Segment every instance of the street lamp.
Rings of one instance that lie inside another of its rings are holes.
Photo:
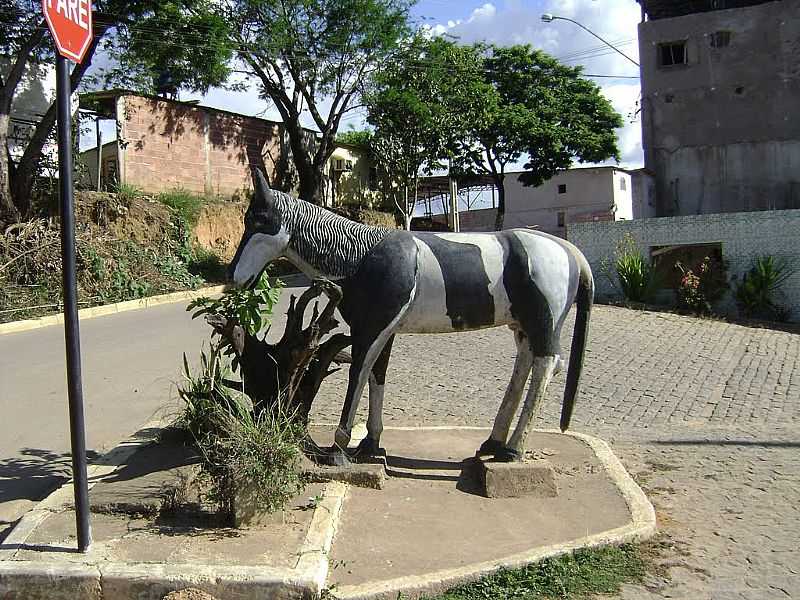
[[[546,23],[549,23],[555,20],[564,20],[573,23],[586,31],[595,37],[621,55],[639,68],[639,63],[624,53],[609,42],[580,23],[572,19],[547,13],[541,14],[541,20]]]

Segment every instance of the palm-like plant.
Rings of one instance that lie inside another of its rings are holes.
[[[790,266],[786,261],[772,256],[762,256],[755,259],[752,267],[743,277],[735,292],[736,299],[744,315],[748,317],[760,317],[775,318],[785,314],[785,308],[778,303],[783,284],[795,273],[795,269]]]

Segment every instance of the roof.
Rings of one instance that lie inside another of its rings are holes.
[[[196,101],[183,101],[170,99],[165,97],[146,94],[131,90],[119,88],[83,93],[78,96],[82,106],[85,102],[87,108],[91,108],[97,111],[102,117],[114,119],[116,114],[115,103],[118,98],[125,96],[134,96],[208,112],[257,120],[272,124],[281,125],[281,122],[265,119],[259,117],[216,108],[203,105]],[[305,128],[305,130],[318,135],[317,131]]]
[[[201,105],[196,101],[181,101],[121,88],[82,93],[78,96],[82,107],[94,109],[103,116],[113,119],[115,114],[115,108],[114,104],[117,99],[124,96],[134,96],[186,107],[199,109],[208,112],[221,113],[239,117],[243,116],[264,121],[273,122],[265,119]]]
[[[650,20],[669,18],[704,12],[753,6],[770,2],[775,0],[637,0],[642,6],[644,11]]]

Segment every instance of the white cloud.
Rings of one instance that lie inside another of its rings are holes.
[[[640,9],[636,0],[545,0],[541,2],[526,0],[506,0],[500,8],[493,4],[487,3],[473,10],[469,17],[451,26],[452,21],[445,26],[439,24],[432,27],[434,31],[455,36],[464,43],[483,41],[499,45],[528,44],[543,50],[568,64],[583,65],[585,73],[595,75],[618,75],[639,76],[635,65],[576,24],[565,20],[557,20],[547,23],[541,22],[541,14],[548,13],[574,20],[612,44],[634,60],[638,62],[637,26],[640,19]],[[632,167],[642,166],[642,160],[640,123],[630,123],[629,114],[633,113],[640,91],[639,82],[635,79],[595,78],[604,94],[625,120],[625,125],[618,130],[621,164]]]

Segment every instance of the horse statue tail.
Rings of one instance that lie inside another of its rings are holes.
[[[569,426],[579,385],[583,364],[588,331],[589,318],[594,299],[594,282],[590,267],[581,252],[577,251],[576,256],[579,267],[579,281],[576,299],[576,314],[568,369],[560,422],[561,432],[566,431]]]

